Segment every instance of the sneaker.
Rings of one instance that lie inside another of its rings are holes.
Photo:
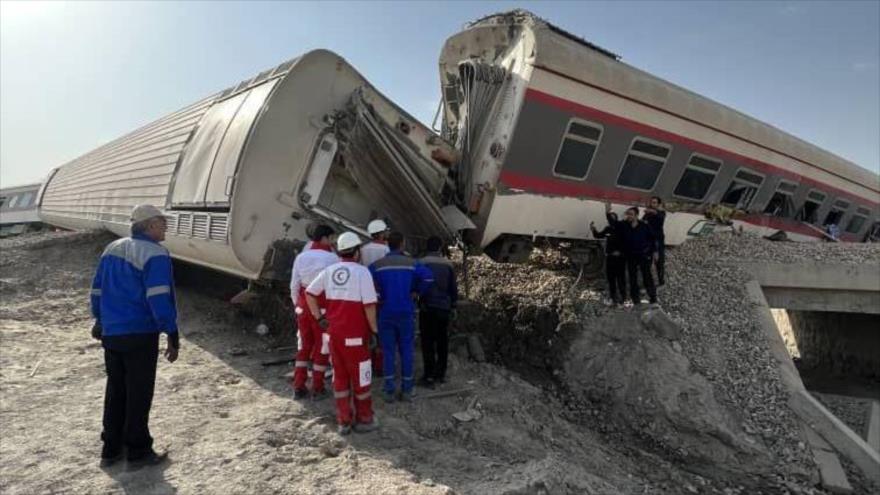
[[[355,424],[353,429],[357,433],[366,433],[371,432],[378,429],[379,425],[378,420],[374,417],[370,422],[364,423],[358,422],[360,423]]]
[[[415,393],[412,391],[408,391],[410,392],[402,392],[401,395],[400,400],[403,402],[410,403],[412,402],[414,397],[415,397]]]
[[[123,458],[123,454],[121,452],[112,456],[102,456],[99,463],[99,468],[107,468],[113,466]]]
[[[433,379],[427,377],[423,377],[418,382],[419,386],[426,388],[433,389],[435,384]]]
[[[344,436],[349,435],[352,431],[352,426],[348,424],[342,424],[338,425],[337,430],[338,434]]]
[[[131,471],[140,469],[144,467],[155,466],[162,464],[168,460],[168,452],[158,453],[151,450],[147,455],[134,459],[128,459],[128,470]]]
[[[382,396],[385,402],[387,403],[391,403],[395,402],[395,395],[393,392],[383,391]]]
[[[310,398],[314,401],[321,401],[328,398],[330,395],[329,391],[326,389],[321,389],[323,390],[313,392]]]
[[[301,400],[307,398],[309,394],[307,389],[296,389],[298,390],[294,390],[294,399],[297,400]]]

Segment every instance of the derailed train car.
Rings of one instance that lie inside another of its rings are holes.
[[[451,238],[454,234],[445,222],[442,197],[449,197],[448,166],[454,151],[433,133],[380,94],[346,61],[330,51],[316,50],[296,58],[195,103],[105,145],[52,171],[39,194],[40,213],[45,222],[72,229],[105,228],[119,235],[128,235],[130,210],[138,203],[154,203],[170,216],[166,244],[174,257],[253,280],[283,280],[288,278],[292,257],[302,248],[310,225],[320,220],[363,233],[363,228],[372,218],[391,218],[395,226],[414,238],[440,234]]]
[[[880,179],[867,170],[727,107],[622,63],[617,55],[581,39],[521,10],[482,18],[447,40],[439,61],[442,90],[442,136],[458,146],[463,160],[454,172],[458,199],[476,225],[469,240],[496,259],[513,261],[525,258],[536,239],[549,239],[589,247],[589,221],[604,224],[604,202],[610,202],[618,212],[628,205],[642,204],[655,195],[676,206],[666,219],[667,243],[676,245],[704,227],[704,209],[717,203],[738,211],[736,225],[766,236],[783,230],[792,240],[819,240],[826,224],[839,224],[843,240],[858,242],[877,229],[880,212]]]

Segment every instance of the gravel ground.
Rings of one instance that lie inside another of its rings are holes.
[[[867,436],[867,421],[871,403],[870,399],[814,392],[811,394],[839,419],[843,422],[857,434],[864,438]]]

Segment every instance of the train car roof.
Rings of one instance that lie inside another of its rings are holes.
[[[32,191],[36,191],[41,187],[41,183],[35,183],[31,184],[26,184],[17,186],[13,186],[0,188],[0,195],[12,194],[16,193]]]
[[[620,61],[619,55],[564,30],[525,10],[515,10],[491,15],[472,21],[467,28],[494,25],[522,25],[534,32],[536,47],[535,65],[593,85],[605,88],[630,99],[642,102],[650,102],[651,106],[796,160],[847,180],[880,194],[880,176],[854,163],[741,112],[643,71]]]

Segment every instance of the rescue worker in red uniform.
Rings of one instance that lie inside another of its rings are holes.
[[[337,251],[342,260],[323,270],[306,289],[306,297],[311,315],[328,331],[330,355],[334,366],[333,387],[336,403],[338,430],[340,434],[347,435],[353,430],[360,433],[372,431],[379,426],[373,414],[371,394],[372,368],[369,345],[371,336],[377,333],[376,309],[377,297],[371,274],[367,268],[358,263],[362,242],[356,233],[344,232],[337,240]],[[318,300],[323,295],[326,302],[326,317],[321,315]]]
[[[308,396],[306,385],[309,366],[312,368],[312,399],[323,399],[327,394],[324,385],[324,375],[328,367],[329,351],[325,341],[325,333],[309,310],[304,293],[305,289],[323,269],[339,261],[338,256],[331,251],[330,238],[333,234],[333,229],[326,225],[319,225],[313,230],[309,247],[297,256],[294,261],[291,274],[290,293],[295,310],[298,333],[298,348],[296,356],[293,380],[294,398],[302,399]]]

